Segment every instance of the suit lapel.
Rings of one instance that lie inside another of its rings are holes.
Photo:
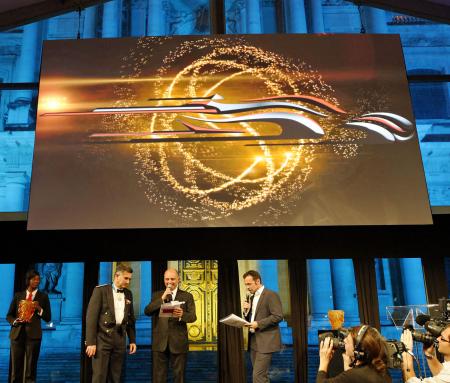
[[[179,288],[178,288],[176,296],[175,295],[174,300],[179,301],[183,301],[183,295],[184,291]]]
[[[127,318],[130,308],[131,304],[132,304],[131,297],[131,296],[128,289],[126,289],[124,295],[125,302],[124,307],[124,319]],[[130,302],[128,305],[127,302],[128,301]]]
[[[114,319],[114,323],[116,321],[115,314],[114,298],[113,296],[112,287],[110,284],[106,289],[107,303],[110,308],[110,310]]]

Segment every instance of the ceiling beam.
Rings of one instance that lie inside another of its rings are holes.
[[[358,5],[362,5],[371,6],[397,12],[410,15],[421,18],[433,20],[442,23],[450,23],[450,0],[349,0]]]
[[[12,28],[55,16],[65,13],[82,9],[98,4],[106,2],[111,0],[43,0],[27,6],[20,7],[0,13],[0,32],[5,31]]]

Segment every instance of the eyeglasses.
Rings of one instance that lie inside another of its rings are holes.
[[[444,339],[441,335],[440,337],[440,340],[443,342],[450,343],[450,340],[448,340]]]

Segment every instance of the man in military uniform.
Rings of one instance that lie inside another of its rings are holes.
[[[86,354],[92,358],[93,377],[92,383],[120,383],[122,366],[126,350],[126,334],[129,339],[129,353],[133,355],[136,351],[135,319],[131,291],[127,289],[131,280],[133,270],[128,266],[119,264],[114,275],[114,280],[112,284],[97,286],[94,290],[88,306],[86,320]]]

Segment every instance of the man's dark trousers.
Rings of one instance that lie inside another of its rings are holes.
[[[26,383],[31,383],[36,381],[37,365],[40,351],[41,339],[31,339],[26,336],[25,328],[22,327],[19,335],[17,339],[11,340],[11,383],[23,383],[24,365],[21,361],[23,361],[26,354],[25,364],[26,368],[25,369],[26,373],[25,380]]]
[[[92,383],[120,383],[123,363],[126,351],[126,334],[122,327],[116,325],[112,330],[110,335],[98,333],[96,354],[92,361],[93,365],[93,374]]]
[[[170,368],[173,373],[173,383],[184,383],[184,376],[185,368],[187,357],[187,353],[170,353],[169,346],[168,346],[165,352],[153,351],[153,361],[154,365],[153,370],[153,383],[167,383],[167,368],[155,368],[155,366],[165,366],[170,362]]]

